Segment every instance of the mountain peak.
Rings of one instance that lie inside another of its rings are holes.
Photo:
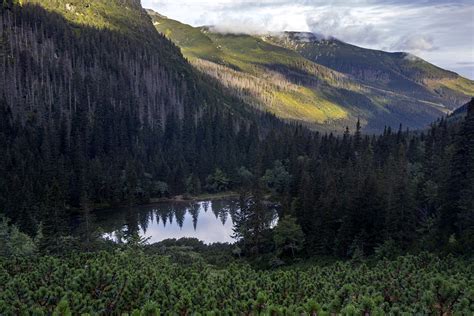
[[[310,32],[298,32],[290,31],[292,32],[287,31],[282,34],[281,37],[289,39],[293,41],[296,41],[304,43],[309,43],[318,42],[327,39],[332,39],[332,37],[327,37],[321,34],[314,33]]]
[[[161,14],[157,12],[152,9],[145,9],[149,16],[154,17],[162,19],[168,19],[168,17]]]

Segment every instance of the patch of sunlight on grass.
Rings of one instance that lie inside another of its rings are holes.
[[[127,4],[119,3],[118,1],[104,0],[28,0],[23,3],[37,4],[49,11],[61,14],[67,20],[77,24],[89,26],[99,29],[108,29],[128,34],[141,36],[141,32],[150,30],[150,24],[145,12],[140,7],[133,3]]]
[[[329,120],[335,120],[347,118],[348,114],[343,108],[329,101],[322,96],[307,88],[300,87],[296,92],[279,91],[275,93],[276,100],[270,109],[276,114],[284,118],[300,120],[308,122],[312,122],[323,123]]]
[[[425,84],[432,89],[444,88],[459,92],[470,96],[474,96],[474,81],[469,80],[465,78],[459,77],[460,78],[452,79],[430,80],[425,80]]]
[[[464,78],[456,78],[458,79],[450,80],[446,80],[442,82],[442,85],[452,90],[458,91],[464,93],[464,94],[474,96],[474,81],[469,80]]]
[[[156,29],[163,34],[169,39],[173,41],[176,45],[180,47],[183,54],[186,58],[191,59],[199,58],[219,62],[221,53],[214,43],[199,29],[168,18],[152,16],[153,21],[159,23],[154,23]]]

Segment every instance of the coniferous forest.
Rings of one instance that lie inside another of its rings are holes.
[[[0,11],[0,315],[118,315],[125,313],[136,315],[362,315],[406,314],[471,315],[474,311],[474,163],[474,100],[466,106],[466,114],[441,118],[424,131],[388,127],[378,135],[365,135],[357,121],[342,134],[319,133],[258,111],[233,96],[215,80],[195,70],[182,56],[179,48],[157,32],[137,0],[115,1],[129,10],[108,22],[112,27],[74,21],[49,8],[59,1],[4,1]],[[237,243],[206,245],[196,240],[171,240],[152,245],[132,233],[123,245],[104,240],[87,219],[102,208],[150,203],[154,199],[230,192],[238,193],[240,209],[233,227]],[[278,224],[271,226],[265,210],[268,203],[277,204]],[[80,234],[72,234],[71,220],[81,214]]]

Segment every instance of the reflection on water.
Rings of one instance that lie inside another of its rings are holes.
[[[96,224],[102,228],[105,232],[106,237],[118,241],[122,240],[124,236],[137,233],[141,236],[149,239],[150,243],[156,242],[170,238],[175,238],[190,237],[199,239],[206,243],[223,242],[227,242],[231,243],[235,241],[231,236],[233,235],[233,225],[236,212],[239,210],[238,201],[234,200],[221,200],[217,201],[212,201],[185,203],[163,203],[156,205],[116,209],[98,212],[96,216]]]

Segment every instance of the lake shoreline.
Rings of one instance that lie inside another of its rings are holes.
[[[228,192],[214,193],[202,194],[194,196],[186,195],[178,195],[168,198],[151,198],[149,203],[147,205],[158,203],[167,202],[196,202],[205,200],[210,201],[220,200],[232,198],[238,198],[239,194],[235,192],[231,191],[226,191]]]
[[[229,199],[238,198],[239,194],[233,191],[225,191],[227,192],[215,193],[210,193],[195,195],[186,195],[186,194],[171,196],[173,197],[155,198],[150,198],[149,202],[141,203],[130,204],[108,205],[93,205],[92,208],[93,212],[98,212],[115,208],[121,208],[141,206],[148,206],[163,203],[184,203],[204,201],[213,201]]]

